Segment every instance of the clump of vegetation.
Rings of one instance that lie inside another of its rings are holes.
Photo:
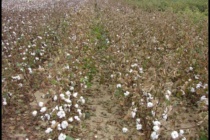
[[[152,0],[149,1],[145,0],[127,0],[125,1],[142,9],[149,12],[156,11],[162,11],[178,13],[181,15],[185,14],[189,17],[195,22],[199,22],[201,20],[207,20],[208,12],[208,1],[206,0],[195,0],[197,1],[191,0]]]

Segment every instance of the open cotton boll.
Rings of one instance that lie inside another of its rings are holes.
[[[65,95],[64,94],[60,94],[61,99],[65,99]]]
[[[137,118],[136,121],[138,123],[140,123],[140,118]]]
[[[135,118],[136,114],[135,110],[134,112],[133,110],[131,113],[132,118]]]
[[[71,117],[67,120],[70,122],[73,122],[73,117]]]
[[[66,91],[66,94],[69,98],[71,94],[71,92],[70,91]]]
[[[3,100],[3,105],[7,105],[6,99],[4,102]]]
[[[179,130],[179,134],[182,136],[184,134],[184,130],[180,129],[182,130]]]
[[[159,126],[155,125],[154,127],[153,125],[153,130],[157,132],[160,128]]]
[[[62,121],[61,126],[64,130],[65,129],[68,127],[68,122],[66,121]]]
[[[170,96],[167,94],[166,93],[165,98],[168,100],[170,100]]]
[[[63,110],[63,106],[60,106],[59,109],[60,111]]]
[[[121,88],[122,87],[121,84],[117,84],[117,88]]]
[[[54,120],[52,121],[51,122],[51,126],[54,126],[56,123],[56,121]]]
[[[85,100],[82,95],[78,101],[79,103],[80,101],[82,105],[85,104]]]
[[[80,121],[80,120],[79,116],[74,116],[74,119],[78,121]]]
[[[150,136],[152,140],[154,140],[158,139],[158,135],[159,136],[157,132],[155,131],[154,130],[151,134],[151,136]]]
[[[122,128],[123,133],[127,133],[128,132],[128,128],[124,128],[126,127]]]
[[[187,140],[184,136],[181,140]]]
[[[126,96],[128,96],[130,94],[127,90],[124,94]]]
[[[66,114],[65,113],[63,110],[60,110],[57,114],[58,117],[61,118],[65,117]]]
[[[51,128],[47,128],[45,131],[45,133],[49,133],[53,131],[52,130]]]
[[[42,113],[46,111],[48,109],[46,107],[42,107],[40,111],[41,113],[42,111]]]
[[[179,136],[178,132],[176,131],[172,131],[171,133],[171,137],[174,139],[178,138]]]
[[[58,123],[57,128],[59,131],[63,129],[61,129],[61,124],[59,124]]]
[[[43,102],[39,102],[39,107],[41,107],[45,104]]]
[[[153,117],[154,117],[156,113],[152,110],[151,113]]]
[[[65,102],[70,103],[71,103],[73,102],[69,99],[65,99]]]
[[[158,121],[153,121],[153,125],[159,126],[161,123]]]
[[[55,101],[58,99],[56,94],[53,98],[54,102]]]
[[[61,133],[58,137],[58,140],[65,140],[67,136],[65,134]]]
[[[75,108],[78,108],[80,106],[77,104],[75,104]]]
[[[30,74],[34,73],[33,72],[31,68],[28,68]]]
[[[148,109],[149,108],[153,107],[153,103],[152,102],[148,102],[147,105]]]
[[[193,94],[195,92],[195,88],[192,87],[190,90]]]
[[[35,116],[37,115],[37,111],[36,110],[32,112],[32,115]]]
[[[71,85],[70,90],[73,91],[74,89],[73,85],[72,87]]]
[[[77,98],[78,93],[76,91],[74,94],[73,92],[73,97]]]
[[[143,129],[142,128],[142,125],[138,123],[136,125],[136,129],[139,130]]]
[[[168,118],[167,114],[162,114],[164,120],[167,120],[167,116]]]
[[[48,120],[50,120],[50,115],[49,114],[45,114],[45,118]]]
[[[167,89],[166,94],[170,96],[171,95],[171,91],[169,89],[168,91]]]

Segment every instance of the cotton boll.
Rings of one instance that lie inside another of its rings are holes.
[[[121,84],[117,84],[117,88],[121,88],[122,87]]]
[[[66,91],[66,94],[69,98],[71,94],[71,92],[70,91]]]
[[[73,91],[74,89],[73,85],[72,87],[71,85],[70,90]]]
[[[151,113],[153,117],[154,117],[156,113],[152,110]]]
[[[57,110],[59,109],[57,105],[54,109]]]
[[[193,93],[195,92],[195,89],[193,87],[189,90]]]
[[[6,99],[4,102],[3,100],[3,105],[7,105]]]
[[[45,114],[45,118],[48,120],[50,120],[50,115],[49,114]]]
[[[168,100],[170,100],[170,96],[169,95],[165,95],[165,98]]]
[[[126,96],[128,96],[130,94],[127,90],[124,94]]]
[[[73,122],[73,117],[71,117],[67,120],[70,122]]]
[[[182,136],[184,134],[184,130],[180,129],[182,130],[179,130],[179,134]]]
[[[137,112],[133,111],[131,113],[132,118],[135,118],[136,113]]]
[[[63,106],[60,106],[59,109],[60,111],[63,110]]]
[[[45,104],[43,102],[39,102],[39,107],[41,107]]]
[[[79,116],[74,116],[74,119],[78,121],[80,121],[80,120]]]
[[[40,111],[41,113],[42,111],[42,113],[46,111],[48,109],[46,107],[42,107]]]
[[[189,67],[189,70],[192,71],[193,71],[193,67]]]
[[[74,94],[73,92],[73,97],[77,98],[78,93],[76,91]]]
[[[153,130],[157,132],[160,128],[159,126],[155,125],[154,127],[153,125]]]
[[[58,137],[58,140],[65,140],[67,136],[65,134],[61,133]]]
[[[85,104],[85,100],[82,95],[79,100],[81,103],[81,104]]]
[[[167,120],[167,114],[162,114],[164,120]]]
[[[201,96],[200,100],[202,101],[207,99],[205,95]]]
[[[56,94],[53,98],[54,102],[55,101],[57,100],[57,96]]]
[[[123,133],[127,133],[128,129],[124,127],[123,130],[122,128]]]
[[[52,121],[51,122],[51,127],[53,127],[56,123],[56,121],[54,120]]]
[[[58,123],[57,128],[59,131],[63,129],[61,129],[61,124],[59,124]]]
[[[177,131],[173,131],[171,134],[171,136],[174,140],[175,139],[179,137],[179,135]]]
[[[37,111],[36,110],[32,112],[32,115],[35,116],[37,115]]]
[[[60,94],[61,99],[65,99],[65,95],[64,94]]]
[[[69,99],[65,99],[65,102],[70,103],[71,103],[73,102]]]
[[[77,104],[75,104],[75,108],[78,108],[80,106]]]
[[[150,136],[152,140],[154,140],[158,139],[159,134],[158,136],[157,132],[153,131],[151,134],[151,136]]]
[[[33,72],[31,68],[28,68],[30,74],[34,73]]]
[[[49,133],[53,131],[52,130],[51,128],[47,128],[45,131],[45,133]]]
[[[187,140],[184,136],[181,140]]]
[[[68,125],[68,122],[66,121],[62,121],[61,126],[63,129],[66,129]]]
[[[148,109],[149,108],[153,107],[153,103],[152,102],[148,102],[147,105]]]
[[[136,125],[136,129],[139,130],[143,129],[142,128],[142,125],[138,123]]]
[[[167,89],[166,94],[170,96],[171,95],[171,91],[169,89],[168,91]]]
[[[161,124],[159,121],[153,121],[153,125],[158,126]]]
[[[140,123],[140,118],[137,118],[136,121],[138,123]]]
[[[60,110],[57,114],[58,117],[61,118],[65,117],[66,114],[65,113],[63,110]]]

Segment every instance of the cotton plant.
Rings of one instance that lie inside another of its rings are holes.
[[[66,137],[65,131],[69,126],[69,124],[72,124],[75,120],[75,122],[79,122],[82,120],[83,114],[81,107],[85,104],[85,100],[83,96],[79,96],[78,92],[74,92],[72,93],[73,90],[69,91],[67,91],[58,95],[53,95],[53,100],[54,104],[60,102],[59,104],[52,108],[48,107],[47,104],[46,104],[42,102],[38,102],[38,105],[40,109],[39,112],[36,110],[32,111],[32,116],[37,117],[35,116],[40,115],[40,119],[43,121],[47,121],[51,124],[45,129],[45,133],[50,135],[51,134],[55,132],[58,132],[59,134],[58,139],[65,139]]]
[[[160,121],[159,121],[155,120],[157,121],[152,121],[153,125],[153,131],[151,133],[150,138],[153,140],[159,139],[158,138],[160,134],[159,135],[160,131],[159,132],[160,128],[160,124],[161,125]]]

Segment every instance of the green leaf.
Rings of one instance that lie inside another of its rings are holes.
[[[73,140],[75,139],[69,136],[67,136],[65,140]]]

